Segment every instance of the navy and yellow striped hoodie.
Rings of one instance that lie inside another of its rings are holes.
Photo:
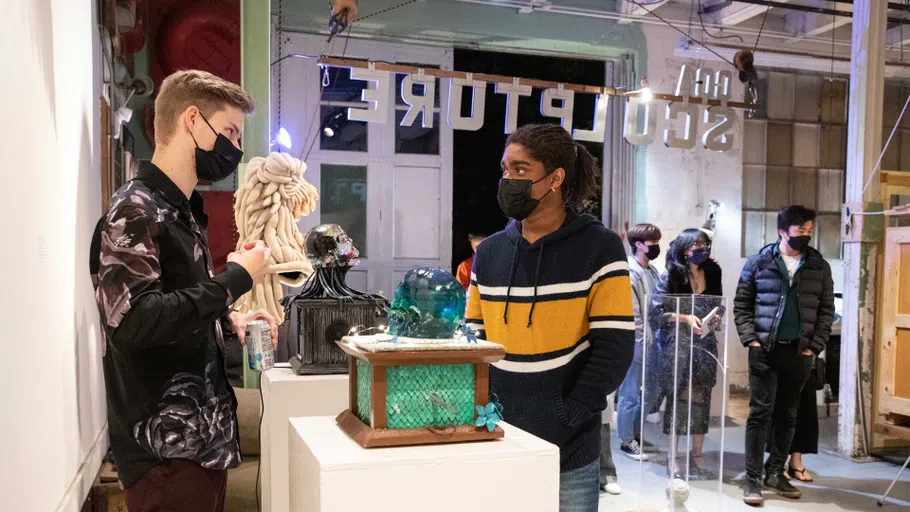
[[[468,324],[487,340],[504,345],[507,356],[491,368],[491,389],[501,400],[506,421],[560,447],[562,472],[579,468],[596,461],[600,451],[600,412],[606,408],[606,397],[620,385],[632,360],[634,348],[634,319],[627,259],[620,238],[590,215],[578,215],[569,209],[565,222],[560,229],[530,245],[521,235],[521,223],[511,222],[504,231],[488,238],[479,246],[475,258],[466,316]]]

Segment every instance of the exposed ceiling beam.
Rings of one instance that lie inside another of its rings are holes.
[[[747,4],[735,1],[725,1],[712,7],[714,9],[722,11],[718,21],[721,25],[737,25],[757,16],[765,14],[769,8],[768,6],[753,4]],[[787,3],[791,0],[778,0],[778,3]],[[710,12],[711,8],[705,7],[705,13]]]
[[[801,12],[796,11],[789,13],[785,16],[787,26],[791,28],[796,35],[787,42],[796,42],[808,37],[816,37],[851,23],[852,22],[853,4],[843,4],[836,10],[843,15],[835,15],[831,13]]]
[[[643,6],[640,6],[627,0],[619,0],[620,6],[620,12],[622,16],[619,21],[620,24],[627,24],[637,21],[635,17],[644,16],[649,14],[648,10],[653,11],[658,8],[669,2],[669,0],[635,0]]]

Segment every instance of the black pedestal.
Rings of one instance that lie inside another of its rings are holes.
[[[288,361],[298,375],[341,374],[348,374],[348,356],[334,343],[349,334],[355,328],[362,329],[384,325],[387,318],[378,314],[377,307],[373,301],[352,299],[342,301],[334,299],[292,299],[286,321],[280,330],[278,357],[278,361]]]

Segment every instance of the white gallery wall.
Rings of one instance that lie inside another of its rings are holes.
[[[5,246],[0,253],[0,318],[5,356],[2,363],[4,384],[0,389],[0,462],[3,476],[0,487],[4,510],[45,512],[57,510],[78,511],[94,479],[107,446],[105,405],[97,314],[88,270],[89,238],[100,213],[99,112],[100,83],[95,2],[66,0],[5,0],[0,3],[0,67],[4,71],[0,83],[4,120],[0,128],[0,152],[3,156],[0,219]]]
[[[746,260],[741,253],[743,230],[742,226],[743,168],[742,162],[743,122],[744,111],[737,110],[739,117],[732,134],[735,138],[733,150],[722,153],[705,150],[699,142],[693,150],[668,149],[663,143],[664,109],[659,108],[657,140],[646,148],[646,160],[643,186],[637,188],[645,194],[637,197],[636,201],[644,201],[646,206],[637,210],[646,216],[636,221],[649,222],[658,225],[663,232],[662,248],[665,255],[670,241],[684,229],[701,227],[705,220],[708,204],[712,199],[723,203],[725,208],[718,213],[714,249],[714,256],[722,268],[724,295],[729,297],[731,306],[739,276]],[[647,43],[647,68],[645,72],[653,91],[663,93],[674,93],[681,66],[686,65],[695,69],[703,65],[716,71],[730,68],[725,63],[677,57],[673,54],[679,44],[680,34],[671,28],[660,25],[642,25]],[[741,388],[748,388],[748,353],[739,342],[731,316],[729,346],[729,383]],[[841,260],[831,261],[835,290],[840,291],[843,280]],[[732,92],[734,101],[743,101],[743,85],[734,78]],[[701,122],[697,128],[699,137],[704,132],[705,125]],[[663,266],[663,255],[658,263]]]
[[[716,237],[714,243],[714,256],[722,268],[724,294],[732,299],[744,260],[741,256],[742,161],[743,111],[736,111],[740,117],[733,130],[734,146],[730,152],[705,151],[699,140],[694,149],[686,150],[667,148],[663,142],[663,131],[668,125],[663,107],[667,102],[659,102],[657,140],[646,148],[645,185],[637,188],[645,194],[635,199],[646,202],[646,207],[637,211],[645,213],[645,218],[635,220],[656,224],[662,231],[662,253],[666,254],[671,241],[684,229],[701,227],[704,223],[709,202],[713,199],[723,203],[725,207],[717,216]],[[703,65],[716,71],[727,68],[719,63],[674,57],[674,52],[680,37],[678,32],[661,25],[641,25],[646,37],[648,53],[646,75],[654,92],[671,94],[675,91],[680,70],[683,64],[696,69]],[[731,318],[729,345],[733,348],[729,353],[730,383],[745,387],[748,381],[746,352],[738,341]],[[732,96],[735,101],[742,101],[743,89],[738,80],[732,82]],[[695,127],[700,138],[707,126],[700,122]],[[659,263],[663,267],[664,256]]]

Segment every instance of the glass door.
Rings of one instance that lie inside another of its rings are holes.
[[[292,137],[293,149],[289,152],[307,162],[306,179],[320,190],[316,211],[301,219],[298,225],[302,233],[319,224],[338,223],[352,238],[361,255],[361,262],[348,273],[348,284],[357,289],[382,294],[389,298],[404,272],[418,266],[448,267],[451,256],[452,169],[451,160],[452,136],[441,106],[448,93],[448,81],[435,80],[433,126],[424,126],[423,113],[419,113],[411,126],[400,126],[409,108],[400,92],[406,75],[390,74],[389,106],[386,123],[368,123],[347,120],[347,108],[367,108],[360,96],[369,82],[352,79],[348,68],[327,68],[328,85],[322,87],[326,74],[313,59],[290,58],[282,61],[281,70],[274,69],[273,90],[281,80],[281,94],[273,93],[273,133],[283,126]],[[345,57],[451,69],[452,53],[447,49],[417,47],[352,39],[336,41],[328,55],[341,57],[340,49],[346,46]],[[285,54],[319,55],[325,47],[325,36],[282,34],[285,39],[281,49]],[[413,84],[415,94],[427,94],[423,84]]]

